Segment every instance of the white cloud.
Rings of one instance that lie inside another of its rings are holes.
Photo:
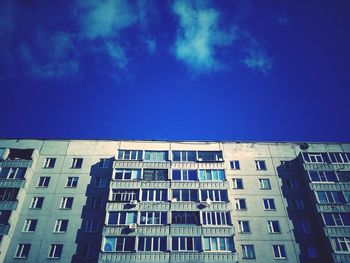
[[[244,64],[249,68],[255,70],[257,70],[265,74],[266,74],[271,71],[272,65],[272,61],[267,55],[265,51],[262,47],[250,47],[252,48],[248,49],[248,53],[246,57],[243,61]]]
[[[80,3],[80,7],[78,8],[81,13],[80,20],[82,27],[82,32],[84,37],[91,39],[102,37],[102,38],[109,37],[113,37],[117,35],[119,31],[131,25],[137,21],[137,17],[134,12],[133,8],[129,5],[127,0],[120,0],[116,1],[112,0],[96,1],[92,1],[82,0]]]
[[[216,10],[207,6],[204,2],[198,2],[177,0],[173,5],[173,9],[176,15],[179,17],[180,23],[177,33],[177,37],[175,45],[175,54],[178,60],[182,61],[193,70],[199,72],[213,69],[217,69],[221,66],[221,62],[216,57],[216,48],[227,46],[231,44],[236,38],[236,33],[234,28],[225,31],[219,28],[219,23],[220,13]]]
[[[112,42],[106,42],[106,49],[111,58],[116,62],[116,66],[120,69],[124,68],[126,67],[128,63],[128,59],[123,48],[117,44],[116,44]]]

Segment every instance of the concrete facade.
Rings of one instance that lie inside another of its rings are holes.
[[[350,144],[331,143],[196,142],[146,141],[60,140],[0,140],[0,262],[138,262],[142,261],[179,262],[316,262],[350,262]]]

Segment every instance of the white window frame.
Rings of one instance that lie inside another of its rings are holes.
[[[230,163],[230,169],[233,170],[240,170],[240,164],[239,160],[231,160]]]
[[[271,190],[271,184],[270,179],[266,178],[260,178],[259,180],[260,190]],[[267,185],[266,183],[267,181]]]
[[[244,198],[237,198],[233,199],[235,200],[235,209],[238,210],[247,210],[247,208],[246,199]]]
[[[30,205],[30,209],[41,209],[43,205],[44,201],[44,197],[33,197]],[[42,200],[42,204],[41,207],[37,207],[39,199],[40,200]]]
[[[118,169],[118,168],[114,170],[113,180],[140,180],[141,178],[141,169]],[[116,174],[117,172],[122,173],[122,179],[118,179],[116,178]],[[130,179],[125,178],[125,175],[130,172]],[[136,178],[135,176],[136,174]]]
[[[40,188],[45,188],[49,187],[50,179],[52,177],[46,176],[40,176],[38,179],[37,187]],[[43,180],[41,184],[40,183],[42,177],[43,179]],[[46,182],[47,180],[47,184],[46,186]]]
[[[275,202],[273,198],[264,198],[263,200],[263,204],[264,210],[268,211],[272,211],[276,210],[276,206]],[[265,204],[265,199],[267,202],[266,206]],[[271,207],[273,206],[274,208]]]
[[[207,196],[211,196],[210,195],[209,193],[211,192],[213,197],[215,198],[210,199],[212,203],[213,202],[228,202],[229,198],[228,198],[228,194],[226,191],[226,195],[224,197],[227,197],[227,199],[226,200],[222,200],[224,199],[223,196],[221,196],[222,190],[225,190],[223,189],[200,189],[200,194],[199,192],[200,196],[199,194],[200,199],[202,202],[206,202],[208,200],[202,200],[202,192],[207,192]],[[218,191],[219,200],[214,199],[216,198],[216,196],[215,192]]]
[[[211,251],[218,252],[222,252],[231,251],[230,248],[229,241],[230,237],[212,237],[204,236],[203,238],[203,245],[206,239],[209,240],[209,250],[205,250],[205,249],[204,245],[203,246],[203,251],[208,251],[213,252]],[[222,243],[219,241],[223,239],[224,243],[225,249],[222,250],[220,247]],[[217,250],[213,249],[213,243],[216,243]],[[233,240],[231,240],[232,242],[233,245]]]
[[[256,258],[254,245],[252,244],[245,244],[241,245],[242,247],[242,258],[245,259],[254,259]],[[252,255],[251,257],[249,251],[250,251]]]
[[[18,243],[16,250],[14,258],[26,258],[28,257],[30,252],[31,244],[25,243],[27,244],[20,243],[19,245]],[[28,255],[25,255],[24,253],[26,246],[28,249]]]
[[[250,225],[249,220],[239,220],[237,221],[238,225],[238,229],[239,233],[243,234],[250,233]]]
[[[48,253],[48,258],[53,259],[57,259],[61,258],[61,255],[63,251],[63,244],[51,244],[50,246],[49,255]],[[60,247],[62,247],[61,252],[61,254],[57,256],[55,255],[57,250]]]
[[[166,213],[166,218],[167,216],[167,212],[165,211],[140,211],[140,224],[143,225],[162,225],[162,213]],[[146,222],[141,224],[141,221],[142,213],[146,213],[145,217],[146,217],[145,221]],[[155,222],[156,214],[159,213],[159,224],[153,223]],[[152,217],[152,224],[148,223],[150,217],[151,219]],[[167,217],[166,220],[167,222]]]
[[[339,252],[350,252],[350,237],[333,237],[335,238],[331,238],[332,243],[334,251]],[[337,250],[337,242],[341,249],[342,250]],[[343,250],[344,246],[346,249],[347,250]]]
[[[55,223],[54,229],[53,232],[56,233],[65,233],[67,232],[69,220],[67,219],[57,219]],[[66,224],[66,230],[62,229],[64,225],[65,222]]]
[[[285,248],[285,246],[283,245],[281,245],[277,244],[279,245],[274,245],[272,246],[273,254],[275,259],[285,259],[287,258],[287,254]],[[275,246],[277,249],[277,255],[275,252],[275,248],[274,250]],[[282,255],[285,254],[284,256]]]
[[[57,158],[47,157],[45,160],[43,167],[43,168],[47,169],[51,169],[55,167],[56,159]]]
[[[76,188],[78,185],[79,177],[75,176],[70,176],[68,177],[67,178],[67,179],[65,187],[68,188]]]
[[[309,161],[311,163],[322,163],[324,162],[323,157],[321,153],[308,153]]]
[[[137,247],[138,248],[136,248],[138,252],[161,252],[161,245],[162,239],[164,243],[164,237],[166,240],[166,237],[160,236],[155,237],[153,236],[142,236],[138,238],[144,238],[143,250],[139,250],[139,246],[140,242]],[[147,245],[147,239],[151,239],[151,249],[149,250],[146,249]],[[154,249],[154,245],[156,241],[158,248],[159,249]]]
[[[141,150],[124,150],[120,149],[119,151],[118,149],[118,160],[129,160],[133,161],[142,160],[143,156],[143,151]],[[132,158],[133,154],[134,151],[135,158]],[[139,152],[142,155],[140,156],[139,157]],[[127,156],[126,153],[126,152],[128,152]],[[121,154],[120,156],[120,152],[122,152]],[[120,157],[122,158],[119,158]]]
[[[231,179],[233,180],[233,189],[244,189],[243,179],[241,178],[235,178]],[[240,180],[241,187],[239,187],[239,182]]]
[[[108,214],[108,219],[106,223],[106,224],[111,225],[127,225],[137,223],[137,211],[110,211]],[[117,221],[114,223],[109,223],[110,212],[111,213],[117,213]],[[134,220],[133,222],[128,222],[128,216],[131,215],[132,215]],[[123,213],[125,213],[125,223],[121,222],[122,214]]]
[[[138,200],[139,189],[113,189],[111,193],[111,200],[117,202],[129,202],[133,200]],[[116,200],[116,196],[119,195],[121,196],[120,200]]]
[[[74,197],[62,197],[60,204],[60,209],[72,209],[73,205]],[[68,200],[72,200],[72,202],[71,207],[67,207]]]
[[[73,158],[72,160],[71,169],[81,169],[83,165],[83,158]]]
[[[198,251],[195,248],[195,239],[199,237],[191,236],[177,236],[175,237],[170,237],[173,239],[173,238],[177,238],[178,246],[179,249],[178,250],[174,250],[173,246],[172,249],[172,251]],[[188,242],[189,244],[188,238],[192,238],[192,247],[193,249],[191,250],[186,249],[188,248]],[[181,250],[181,239],[185,239],[185,249],[183,250]],[[172,241],[171,244],[173,244],[173,240],[170,240]]]
[[[203,226],[226,225],[230,225],[230,222],[227,221],[227,213],[229,213],[230,212],[212,211],[202,211],[202,218]],[[204,222],[204,217],[205,219],[205,225]],[[220,224],[217,223],[220,221]]]
[[[32,233],[35,232],[38,221],[38,219],[26,219],[23,226],[22,232]],[[34,227],[34,230],[30,230],[31,227]]]
[[[25,178],[26,168],[20,167],[0,167],[0,171],[2,174],[2,171],[8,169],[8,171],[5,177],[2,178],[11,179],[23,179]],[[23,175],[22,177],[22,173],[23,171]]]
[[[280,225],[278,220],[269,220],[267,221],[268,233],[276,233],[280,234],[281,232]]]
[[[267,169],[266,161],[264,160],[255,160],[256,171],[257,170],[262,171],[266,171]]]
[[[168,195],[167,193],[168,189],[142,189],[141,200],[144,202],[165,202],[169,201],[167,199]],[[156,200],[157,198],[157,194],[158,190],[160,193],[160,200]],[[150,200],[150,192],[153,191],[153,200]],[[146,193],[146,200],[143,200],[143,195],[145,191]],[[166,198],[165,199],[163,195],[165,195]]]

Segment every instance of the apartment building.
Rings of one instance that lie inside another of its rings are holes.
[[[350,262],[350,144],[334,143],[219,142],[183,141],[40,140],[0,140],[0,262],[148,262],[153,261],[170,262]]]

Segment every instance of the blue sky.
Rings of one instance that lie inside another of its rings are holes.
[[[0,4],[0,86],[2,107],[0,137],[120,139],[140,139],[278,141],[350,141],[350,1],[189,1],[145,1],[108,0],[54,1],[13,1],[3,0]]]

